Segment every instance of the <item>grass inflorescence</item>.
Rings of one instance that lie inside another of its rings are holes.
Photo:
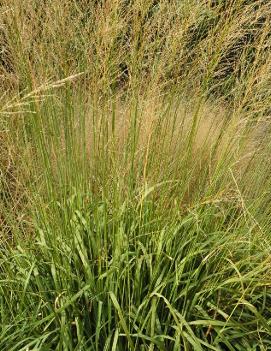
[[[92,351],[267,350],[271,349],[270,236],[271,229],[270,88],[270,0],[206,1],[104,0],[30,1],[4,0],[0,2],[0,87],[3,92],[0,99],[0,349],[4,351],[88,350]]]

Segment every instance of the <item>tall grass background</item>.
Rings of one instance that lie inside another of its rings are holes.
[[[2,0],[0,4],[0,88],[0,223],[1,229],[0,282],[0,350],[113,350],[269,350],[271,346],[270,243],[271,216],[270,209],[270,150],[270,58],[270,1],[192,1],[119,0],[103,1],[71,0],[64,1]]]

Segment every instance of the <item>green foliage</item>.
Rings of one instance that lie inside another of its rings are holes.
[[[270,240],[271,221],[270,200],[270,79],[270,1],[135,1],[117,0],[107,1],[67,0],[33,1],[3,0],[0,5],[1,28],[0,39],[3,49],[0,55],[1,86],[5,91],[0,100],[0,230],[1,238],[0,271],[0,349],[4,351],[65,350],[92,351],[267,350],[271,349]]]
[[[269,272],[266,263],[268,251],[255,255],[249,232],[236,225],[231,228],[218,229],[217,216],[221,222],[226,214],[213,206],[203,206],[195,211],[174,221],[155,219],[155,210],[150,211],[148,203],[140,203],[140,212],[135,200],[117,209],[110,209],[110,205],[106,203],[84,205],[87,194],[83,196],[77,193],[62,204],[51,203],[52,216],[49,223],[43,221],[47,219],[48,213],[40,214],[42,224],[38,229],[33,249],[19,247],[2,254],[1,263],[2,278],[1,289],[2,330],[0,340],[1,350],[31,349],[104,350],[109,349],[130,350],[172,350],[176,349],[199,350],[212,349],[217,350],[227,348],[235,350],[252,348],[260,343],[268,348],[270,333],[270,295],[268,291],[268,281],[263,276]]]

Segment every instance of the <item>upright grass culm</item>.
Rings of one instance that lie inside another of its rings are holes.
[[[214,350],[267,350],[271,349],[270,238],[271,224],[270,187],[270,1],[215,1],[118,0],[106,1],[67,0],[35,1],[3,0],[0,4],[0,86],[3,92],[0,101],[0,222],[1,245],[0,266],[0,349],[4,351],[31,350],[145,351]]]

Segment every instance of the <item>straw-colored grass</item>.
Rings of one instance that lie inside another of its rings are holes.
[[[0,351],[66,350],[91,351],[269,350],[271,346],[270,239],[271,226],[270,93],[270,0],[206,1],[144,0],[48,0],[1,0],[0,5],[0,86],[2,92],[0,102]]]

